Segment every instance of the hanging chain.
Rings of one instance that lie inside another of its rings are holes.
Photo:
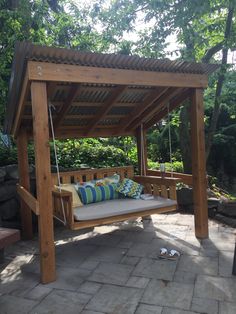
[[[55,158],[57,174],[58,183],[60,195],[61,205],[62,206],[63,218],[65,220],[62,220],[56,216],[54,215],[53,214],[54,218],[55,218],[61,222],[65,225],[67,224],[65,212],[64,203],[61,194],[61,184],[60,177],[59,166],[58,162],[57,149],[55,141],[55,137],[54,128],[53,124],[52,113],[51,109],[53,108],[55,111],[55,108],[50,102],[48,107],[49,109],[49,114],[51,130],[53,141],[54,154]]]
[[[169,143],[169,152],[170,156],[171,170],[171,177],[173,177],[173,168],[172,153],[172,142],[171,135],[170,120],[169,101],[167,104],[168,120],[168,127]]]

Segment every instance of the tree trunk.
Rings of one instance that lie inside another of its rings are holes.
[[[225,74],[227,70],[226,66],[227,64],[228,51],[228,47],[227,46],[230,35],[234,10],[235,5],[234,1],[230,1],[226,23],[225,34],[224,38],[225,40],[225,46],[222,51],[221,71],[220,72],[218,78],[217,86],[216,89],[214,106],[207,137],[206,142],[206,159],[208,159],[212,145],[214,135],[216,130],[218,118],[219,116],[221,104],[220,98],[222,91],[223,84],[225,79]]]

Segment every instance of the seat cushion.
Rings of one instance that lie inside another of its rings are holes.
[[[148,210],[177,205],[176,201],[160,197],[156,197],[152,200],[132,199],[128,198],[122,199],[116,199],[105,201],[98,203],[89,204],[82,207],[74,208],[74,216],[75,220],[79,221],[83,221],[115,216],[146,210]]]

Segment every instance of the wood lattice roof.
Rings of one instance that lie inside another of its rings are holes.
[[[167,112],[167,103],[172,111],[191,95],[192,88],[205,88],[207,84],[207,77],[219,66],[211,64],[200,64],[181,61],[160,60],[121,55],[90,53],[58,48],[37,46],[23,42],[16,45],[11,78],[5,125],[5,131],[16,136],[18,128],[22,126],[32,133],[32,111],[30,87],[30,82],[35,80],[47,82],[48,101],[54,106],[53,119],[57,137],[132,135],[143,122],[144,128],[148,128],[165,116]]]

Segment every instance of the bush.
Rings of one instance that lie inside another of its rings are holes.
[[[183,163],[178,161],[174,161],[172,164],[173,168],[173,172],[178,172],[182,173],[184,172],[183,169]],[[155,162],[148,160],[148,168],[154,170],[159,170],[160,168],[160,164],[157,162]],[[166,162],[165,165],[166,171],[171,171],[171,164],[170,162]]]
[[[131,165],[137,165],[134,156],[134,152],[127,156],[123,150],[112,145],[103,146],[98,140],[94,139],[85,139],[80,141],[76,140],[72,140],[58,141],[56,142],[59,165],[62,168],[70,169],[79,168],[84,164],[85,164],[89,167],[97,168],[102,167],[111,167]],[[0,166],[3,166],[11,164],[17,164],[17,149],[15,145],[8,147],[1,145],[0,148]],[[34,149],[32,144],[29,144],[28,149],[29,159],[29,163],[34,165]],[[53,166],[55,163],[55,158],[53,146],[53,143],[50,143],[51,163]]]

